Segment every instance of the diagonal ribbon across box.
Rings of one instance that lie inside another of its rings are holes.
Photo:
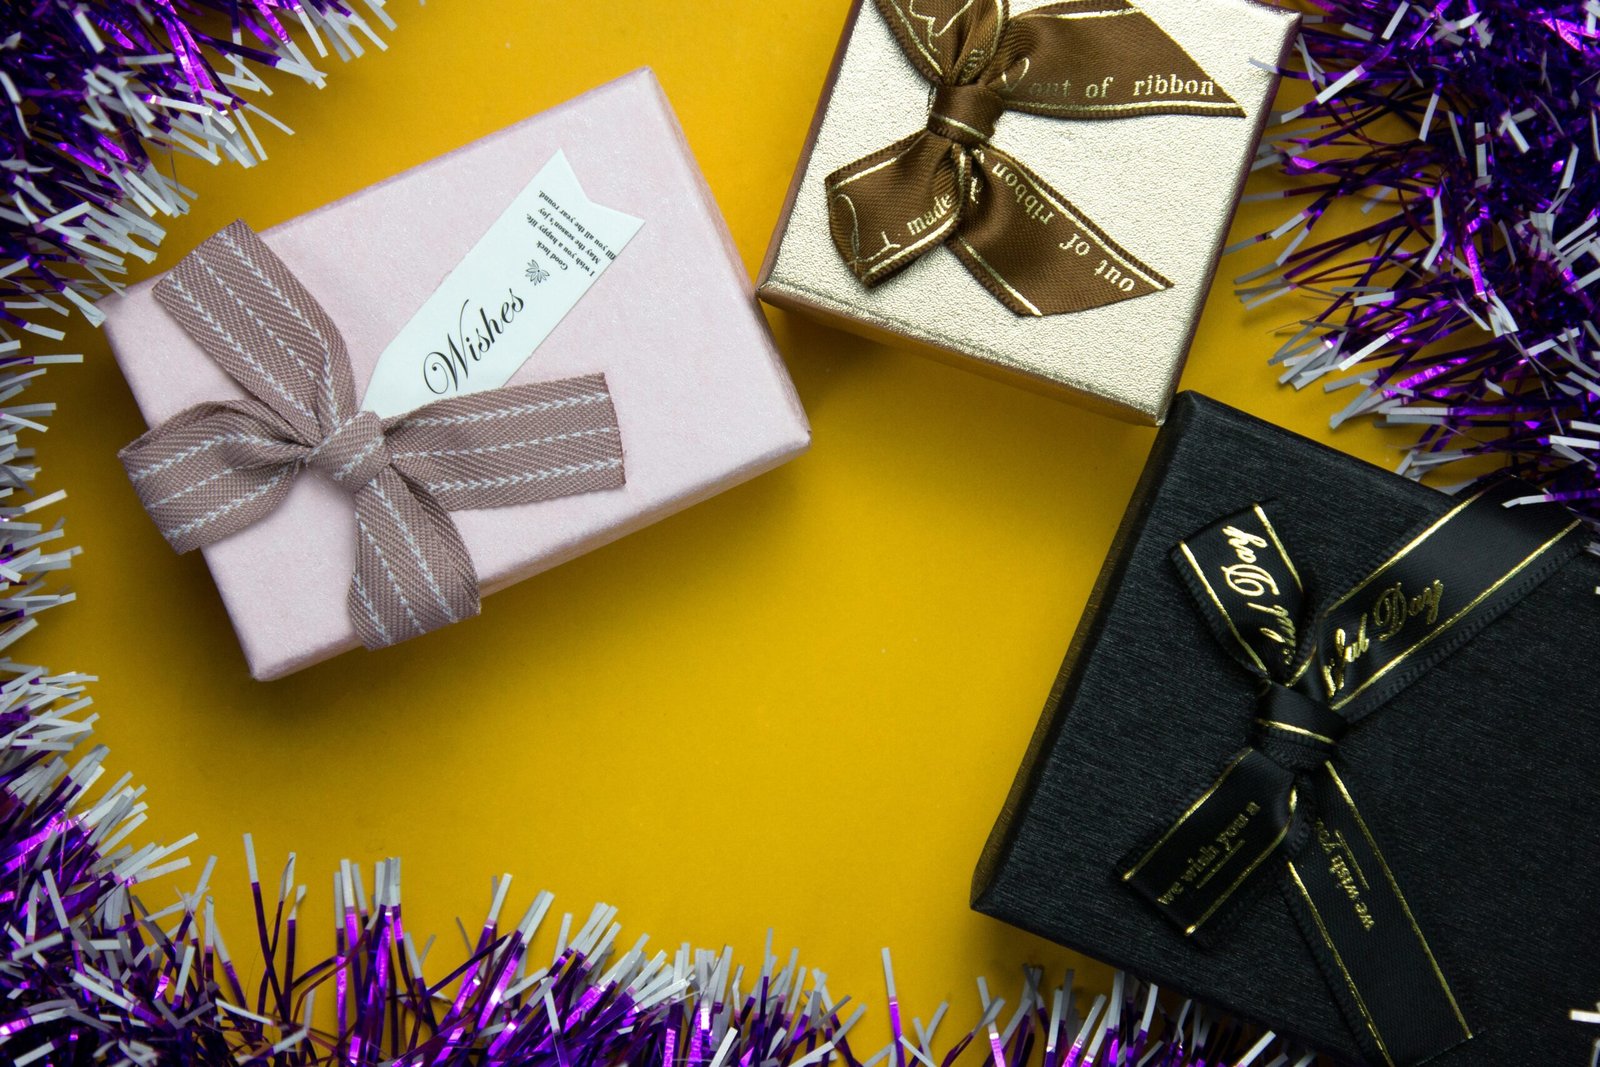
[[[1352,1030],[1371,1062],[1400,1067],[1424,1062],[1472,1037],[1471,1027],[1422,931],[1428,917],[1415,917],[1333,760],[1344,734],[1505,612],[1584,548],[1583,524],[1558,503],[1540,502],[1532,486],[1508,478],[1470,497],[1394,551],[1384,564],[1312,617],[1312,593],[1261,505],[1219,520],[1178,545],[1172,556],[1209,628],[1232,658],[1261,684],[1251,742],[1157,839],[1135,851],[1120,868],[1121,879],[1188,935],[1207,945],[1216,926],[1274,874]]]

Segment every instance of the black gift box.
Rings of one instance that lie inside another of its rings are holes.
[[[1341,592],[1369,574],[1404,533],[1452,508],[1453,499],[1202,397],[1186,392],[1162,429],[973,880],[975,909],[1252,1020],[1344,1060],[1360,1062],[1358,1047],[1282,893],[1258,892],[1210,949],[1194,944],[1119,880],[1119,863],[1135,847],[1168,825],[1249,738],[1255,684],[1209,633],[1170,556],[1176,543],[1231,512],[1262,501],[1308,582],[1321,593]],[[1437,1066],[1588,1063],[1595,1034],[1567,1017],[1600,995],[1600,655],[1600,560],[1583,554],[1348,733],[1336,758],[1477,1036],[1433,1060]]]

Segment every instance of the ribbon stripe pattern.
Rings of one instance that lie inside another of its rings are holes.
[[[1063,119],[1100,120],[1157,114],[1243,117],[1244,111],[1147,15],[1124,0],[1070,0],[1011,16],[1007,0],[876,0],[877,7],[910,62],[935,87],[925,129],[836,171],[826,179],[832,237],[847,266],[868,287],[888,279],[940,244],[946,244],[980,283],[1017,315],[1041,316],[1079,311],[1164,290],[1172,283],[1125,249],[1026,165],[990,143],[998,118],[1007,110]]]
[[[1527,484],[1507,478],[1463,501],[1410,539],[1366,578],[1313,616],[1303,578],[1262,505],[1225,517],[1178,545],[1172,556],[1205,621],[1224,650],[1260,686],[1250,741],[1194,803],[1152,843],[1132,853],[1119,870],[1121,879],[1188,935],[1208,945],[1222,917],[1242,911],[1252,885],[1274,875],[1358,1043],[1371,1063],[1402,1067],[1422,1063],[1472,1037],[1466,1016],[1336,764],[1339,743],[1348,731],[1492,622],[1583,549],[1582,523],[1556,503],[1507,506],[1508,501],[1537,495]]]
[[[477,575],[449,511],[517,505],[621,486],[626,478],[615,409],[603,374],[512,386],[445,399],[388,420],[359,409],[346,342],[324,309],[248,226],[236,221],[200,245],[156,285],[156,299],[250,396],[192,406],[146,433],[118,454],[143,504],[176,551],[186,552],[215,543],[265,517],[283,501],[301,471],[314,469],[353,497],[358,545],[347,605],[355,629],[367,648],[383,647],[477,614],[481,605]]]

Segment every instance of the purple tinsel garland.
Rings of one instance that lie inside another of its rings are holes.
[[[93,795],[106,753],[92,742],[85,675],[57,675],[0,660],[0,1060],[16,1064],[425,1064],[708,1067],[949,1064],[964,1056],[1011,1067],[1306,1067],[1313,1058],[1186,1002],[1171,1005],[1124,977],[1080,1019],[1069,980],[1050,994],[1034,970],[1010,1012],[980,984],[981,1022],[936,1055],[935,1038],[946,1009],[905,1029],[887,956],[889,1045],[865,1056],[850,1047],[864,1009],[830,995],[825,976],[766,954],[757,973],[734,968],[729,952],[646,953],[643,941],[618,952],[613,910],[599,908],[576,930],[564,919],[553,951],[534,957],[533,938],[551,903],[543,894],[511,930],[499,923],[510,879],[497,881],[490,915],[464,961],[431,979],[401,917],[399,862],[379,865],[369,900],[359,868],[346,865],[335,878],[335,955],[303,963],[292,859],[275,898],[263,893],[251,862],[260,979],[247,981],[232,961],[206,895],[210,869],[172,907],[150,912],[140,898],[152,880],[187,865],[184,840],[163,848],[129,843],[143,819],[141,793],[124,778]],[[345,0],[20,0],[0,10],[0,150],[9,162],[0,192],[0,499],[24,496],[37,472],[15,434],[50,413],[50,405],[10,403],[57,356],[24,356],[4,326],[59,340],[39,315],[77,310],[97,322],[93,299],[117,288],[128,256],[150,261],[163,234],[158,218],[183,213],[194,195],[157,164],[170,154],[250,165],[266,157],[252,122],[273,121],[247,98],[268,91],[258,68],[269,67],[321,84],[295,33],[318,55],[354,55],[378,39]],[[1577,55],[1594,58],[1594,16],[1571,4],[1572,18],[1542,24],[1573,51],[1536,113],[1493,123],[1483,143],[1529,138],[1520,183],[1479,213],[1442,172],[1454,159],[1419,164],[1400,149],[1389,163],[1307,165],[1300,152],[1339,137],[1365,138],[1365,109],[1396,111],[1376,98],[1407,90],[1376,64],[1303,116],[1336,128],[1274,143],[1290,169],[1315,179],[1312,225],[1335,196],[1390,187],[1404,206],[1432,181],[1442,193],[1371,236],[1379,240],[1348,295],[1328,288],[1348,281],[1328,264],[1368,238],[1292,251],[1267,295],[1288,284],[1336,297],[1322,324],[1286,348],[1285,359],[1306,382],[1404,320],[1412,324],[1362,358],[1392,362],[1367,382],[1386,417],[1422,417],[1416,404],[1466,396],[1495,369],[1492,403],[1509,404],[1540,371],[1510,372],[1501,348],[1570,355],[1573,324],[1592,335],[1592,304],[1572,264],[1600,243],[1574,212],[1595,180],[1567,160],[1532,238],[1517,227],[1516,200],[1539,183],[1538,166],[1574,139],[1579,103],[1552,99],[1570,86],[1588,108],[1593,87],[1572,83]],[[44,583],[76,550],[49,551],[62,532],[31,521],[58,493],[0,506],[0,649],[35,626],[36,613],[71,598]],[[1356,33],[1310,28],[1305,53],[1315,81],[1371,48]],[[1410,469],[1430,469],[1468,426],[1494,425],[1468,406],[1438,421]],[[1422,349],[1477,320],[1498,339],[1440,360]],[[1406,236],[1425,230],[1434,202],[1441,205],[1439,250],[1421,271]],[[1396,5],[1324,5],[1360,29]],[[1456,123],[1476,99],[1444,87],[1436,121]],[[1542,319],[1533,300],[1551,287],[1571,297]],[[1385,298],[1372,280],[1408,271]],[[1505,83],[1490,100],[1515,99],[1527,87]],[[1426,46],[1443,53],[1460,44],[1448,35]],[[1476,76],[1445,64],[1440,79]],[[380,0],[363,2],[388,27]],[[1503,174],[1499,148],[1486,159]]]
[[[382,48],[382,41],[346,0],[9,0],[0,6],[0,155],[6,162],[0,182],[0,339],[16,329],[59,340],[61,332],[40,322],[41,312],[78,312],[98,324],[95,298],[118,289],[129,257],[149,262],[165,232],[158,219],[185,213],[194,194],[170,174],[169,158],[181,154],[214,164],[227,159],[248,167],[267,157],[254,124],[283,126],[248,99],[271,91],[259,72],[269,67],[320,86],[324,78],[291,32],[301,34],[316,55],[360,56],[364,42]],[[374,18],[392,29],[381,0],[362,0]]]
[[[491,910],[465,960],[437,979],[424,978],[424,957],[401,921],[399,861],[378,865],[370,902],[359,869],[346,863],[334,878],[336,955],[304,965],[296,963],[303,887],[295,885],[292,856],[273,903],[263,893],[247,838],[262,976],[249,984],[233,963],[205,895],[210,865],[196,890],[161,912],[147,912],[132,889],[187,862],[171,856],[188,841],[160,849],[119,844],[140,820],[139,792],[121,780],[94,803],[84,799],[105,752],[96,748],[72,767],[36,749],[69,749],[89,732],[88,722],[75,718],[82,679],[52,679],[6,663],[27,703],[13,714],[11,739],[0,762],[0,923],[10,942],[0,953],[0,1054],[13,1063],[371,1065],[658,1065],[662,1067],[867,1067],[880,1063],[945,1067],[968,1053],[1001,1067],[1213,1067],[1308,1067],[1312,1054],[1291,1053],[1270,1035],[1256,1037],[1186,1001],[1171,1011],[1150,988],[1117,977],[1111,996],[1099,996],[1080,1019],[1068,982],[1047,996],[1040,972],[1029,969],[1017,1008],[1010,1012],[979,983],[982,1019],[939,1055],[933,1043],[948,1006],[905,1029],[886,952],[891,1042],[869,1057],[853,1051],[851,1036],[866,1010],[830,995],[825,975],[765,953],[758,972],[733,967],[731,952],[647,952],[645,938],[619,952],[614,909],[598,906],[575,932],[572,915],[563,916],[552,954],[536,956],[531,945],[553,902],[541,892],[511,930],[499,922],[511,879],[496,880]]]
[[[1600,523],[1600,9],[1593,2],[1541,3],[1534,0],[1308,0],[1296,67],[1284,75],[1308,82],[1309,102],[1282,115],[1257,166],[1275,165],[1292,180],[1287,192],[1260,193],[1246,199],[1289,198],[1299,209],[1280,226],[1234,247],[1266,241],[1287,241],[1273,264],[1238,279],[1247,306],[1258,306],[1293,291],[1321,305],[1276,352],[1285,380],[1297,386],[1358,387],[1359,395],[1334,417],[1375,416],[1382,424],[1420,427],[1420,439],[1398,466],[1401,473],[1414,477],[1463,461],[1488,461],[1487,466],[1507,468]],[[1352,227],[1349,215],[1333,209],[1345,202],[1370,216]],[[1484,463],[1466,463],[1464,478],[1487,474]]]

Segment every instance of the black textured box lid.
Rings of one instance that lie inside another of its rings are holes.
[[[1317,589],[1347,588],[1381,563],[1384,551],[1413,526],[1449,511],[1453,499],[1193,393],[1184,393],[1159,437],[975,875],[972,900],[975,909],[1255,1021],[1347,1060],[1359,1060],[1359,1051],[1280,893],[1260,893],[1216,950],[1201,950],[1117,880],[1113,868],[1130,849],[1172,821],[1248,739],[1254,686],[1207,631],[1168,554],[1179,540],[1232,511],[1263,501],[1302,572]],[[1340,746],[1339,765],[1478,1036],[1433,1061],[1438,1066],[1587,1063],[1595,1035],[1566,1014],[1600,1000],[1600,581],[1600,560],[1584,554],[1354,730]]]

